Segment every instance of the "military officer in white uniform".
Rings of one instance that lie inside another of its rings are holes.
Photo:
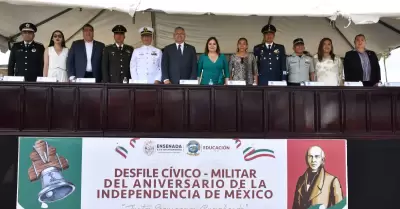
[[[148,84],[161,84],[161,74],[162,76],[161,67],[161,63],[162,53],[160,49],[156,48],[151,45],[152,42],[153,28],[149,27],[143,27],[138,30],[141,35],[141,40],[143,44],[140,48],[135,49],[132,55],[130,66],[131,77],[133,81],[134,80],[147,81]]]

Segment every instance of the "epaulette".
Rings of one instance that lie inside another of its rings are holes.
[[[110,44],[104,47],[110,47],[115,44]]]
[[[42,43],[38,42],[35,41],[34,43],[40,45],[44,45]]]

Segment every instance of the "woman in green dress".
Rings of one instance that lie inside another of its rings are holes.
[[[222,85],[227,84],[230,76],[229,73],[229,67],[225,55],[220,53],[220,48],[217,39],[214,37],[210,37],[207,41],[205,49],[205,53],[199,57],[198,66],[198,78],[200,85]]]

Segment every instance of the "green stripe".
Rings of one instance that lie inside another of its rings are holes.
[[[243,154],[244,154],[252,148],[250,147],[246,148],[243,152]]]
[[[259,150],[255,150],[255,152],[253,154],[261,152],[267,152],[274,153],[274,151],[269,149],[257,149]]]
[[[122,150],[126,153],[128,153],[128,152],[124,147],[118,146],[118,148]]]

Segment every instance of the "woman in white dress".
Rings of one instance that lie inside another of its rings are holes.
[[[343,72],[344,68],[340,57],[336,56],[334,53],[332,41],[330,38],[323,38],[320,42],[318,52],[314,57],[314,63],[315,69],[316,81],[320,82],[324,82],[325,86],[338,86],[342,85],[343,81]]]
[[[315,69],[316,81],[322,82],[327,86],[339,86],[343,84],[343,77],[344,68],[340,57],[335,55],[334,53],[332,41],[330,38],[323,38],[320,42],[318,52],[314,57],[314,63]],[[320,96],[320,100],[324,100],[324,104],[321,108],[321,127],[324,128],[328,126],[331,123],[338,120],[339,110],[338,100],[337,96],[333,96],[321,94]]]
[[[68,78],[66,66],[66,63],[68,55],[68,49],[65,44],[64,36],[62,32],[57,30],[52,33],[50,42],[48,47],[44,53],[44,62],[43,77],[52,77],[56,78],[58,82],[68,82]]]

